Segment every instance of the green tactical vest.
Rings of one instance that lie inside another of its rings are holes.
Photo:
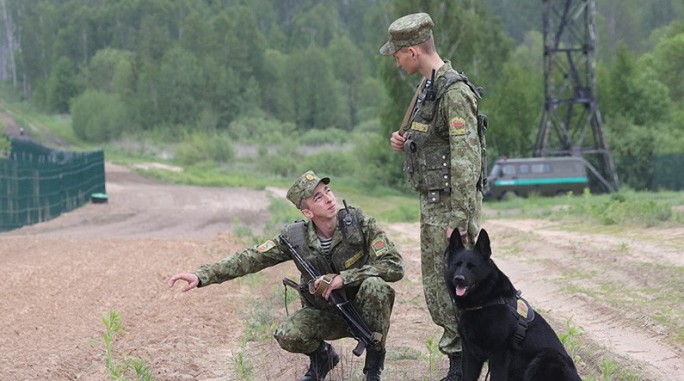
[[[438,136],[435,132],[434,124],[436,119],[435,114],[438,104],[452,84],[459,81],[465,82],[480,100],[482,91],[474,87],[463,74],[451,70],[436,79],[435,88],[436,95],[433,100],[425,99],[425,90],[418,99],[413,115],[411,127],[407,132],[407,140],[404,147],[405,159],[405,165],[404,170],[410,184],[415,191],[428,195],[430,200],[439,200],[440,192],[448,193],[451,191],[450,150],[449,136]],[[478,133],[481,149],[482,163],[478,185],[479,190],[484,189],[487,168],[486,159],[486,144],[485,135],[487,128],[487,116],[478,113]],[[425,132],[413,126],[426,126]]]
[[[368,245],[360,224],[361,213],[360,209],[349,207],[350,214],[344,209],[338,210],[338,229],[341,229],[343,238],[341,243],[335,246],[328,255],[322,255],[311,250],[307,242],[307,233],[304,221],[298,221],[288,226],[284,234],[297,250],[298,254],[322,275],[333,273],[338,274],[343,270],[360,267],[367,264],[369,258]],[[302,291],[303,304],[320,309],[330,309],[331,305],[322,297],[313,295]],[[301,265],[295,262],[296,266],[301,273],[300,285],[307,285],[312,279]],[[340,290],[347,298],[354,298],[359,287],[346,287]]]

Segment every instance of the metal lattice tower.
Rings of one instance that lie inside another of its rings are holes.
[[[604,141],[603,124],[596,100],[595,61],[595,0],[543,0],[544,73],[545,103],[535,148],[535,157],[558,156],[578,156],[584,158],[588,168],[593,175],[592,185],[599,185],[610,193],[618,190],[618,178],[610,152]]]

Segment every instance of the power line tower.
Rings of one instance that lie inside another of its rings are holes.
[[[591,183],[609,192],[618,191],[618,178],[610,152],[604,141],[603,124],[596,100],[595,59],[595,0],[543,0],[544,73],[545,103],[535,148],[535,157],[556,156],[578,156],[583,157],[592,176]]]

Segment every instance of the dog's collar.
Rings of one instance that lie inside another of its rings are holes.
[[[465,311],[473,311],[482,309],[495,305],[508,305],[507,301],[511,300],[511,301],[515,299],[513,298],[509,298],[499,297],[497,298],[492,300],[484,304],[476,306],[464,308]]]
[[[533,309],[525,299],[521,297],[519,293],[514,297],[498,297],[484,304],[476,306],[463,308],[464,311],[473,311],[482,309],[496,305],[505,305],[510,307],[515,313],[516,317],[528,321],[533,321],[535,314]]]

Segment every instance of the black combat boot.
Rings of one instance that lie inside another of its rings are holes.
[[[441,381],[462,381],[462,358],[460,353],[458,353],[453,355],[449,355],[449,360],[450,364],[448,374]]]
[[[385,349],[378,350],[372,349],[368,349],[367,352],[363,372],[365,375],[365,381],[381,381],[381,374],[384,367],[384,362],[386,353]]]
[[[339,361],[339,357],[332,346],[326,342],[322,342],[318,349],[309,354],[310,362],[309,368],[306,374],[302,377],[300,381],[323,381],[330,370],[331,370],[336,366]]]

